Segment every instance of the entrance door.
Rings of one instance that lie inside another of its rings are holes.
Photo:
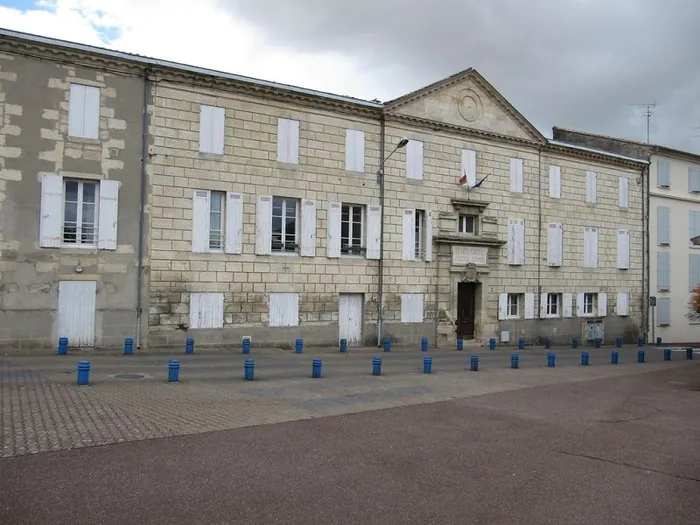
[[[58,337],[67,337],[70,346],[94,346],[95,331],[96,281],[60,281],[58,292]]]
[[[362,336],[363,310],[364,298],[363,294],[339,294],[339,339],[347,339],[348,345],[359,344]]]
[[[476,283],[458,283],[457,328],[457,336],[466,339],[473,339],[475,334],[475,307]]]

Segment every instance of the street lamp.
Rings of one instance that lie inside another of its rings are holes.
[[[381,346],[383,315],[383,262],[384,230],[383,228],[385,208],[384,203],[384,167],[386,162],[397,150],[405,147],[408,143],[410,139],[403,137],[396,145],[389,155],[382,160],[379,166],[377,173],[380,195],[380,254],[378,268],[378,285],[377,318],[377,346]]]

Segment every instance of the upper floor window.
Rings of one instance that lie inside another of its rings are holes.
[[[470,215],[459,215],[459,232],[473,235],[476,234],[476,229],[477,217]]]
[[[352,204],[342,204],[341,217],[341,253],[351,255],[361,255],[364,251],[364,206]]]
[[[273,197],[272,206],[272,252],[297,252],[299,248],[298,238],[299,230],[299,200],[297,199],[278,197]]]
[[[277,154],[277,161],[282,163],[299,164],[299,136],[300,124],[298,120],[279,118],[278,121]]]
[[[97,205],[98,183],[93,181],[85,181],[65,180],[64,216],[62,242],[68,244],[96,245],[97,220]]]
[[[243,207],[242,194],[238,193],[207,190],[194,190],[193,199],[192,246],[193,252],[221,252],[237,254],[242,253],[242,235]]]
[[[79,84],[71,84],[69,96],[68,135],[72,137],[94,139],[99,139],[100,97],[100,88],[96,87]]]
[[[225,119],[225,108],[202,105],[200,107],[200,118],[199,151],[202,153],[208,153],[222,155],[224,151]]]

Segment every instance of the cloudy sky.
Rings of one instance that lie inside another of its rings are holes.
[[[656,103],[651,125],[651,142],[700,153],[700,0],[196,0],[0,0],[0,27],[60,38],[368,99],[388,100],[468,67],[475,67],[548,138],[553,125],[642,140],[646,135],[643,109],[633,104]]]

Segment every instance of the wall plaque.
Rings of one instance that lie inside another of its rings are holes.
[[[475,246],[453,245],[452,248],[452,265],[457,266],[462,266],[471,263],[476,265],[487,266],[488,262],[488,248]]]

